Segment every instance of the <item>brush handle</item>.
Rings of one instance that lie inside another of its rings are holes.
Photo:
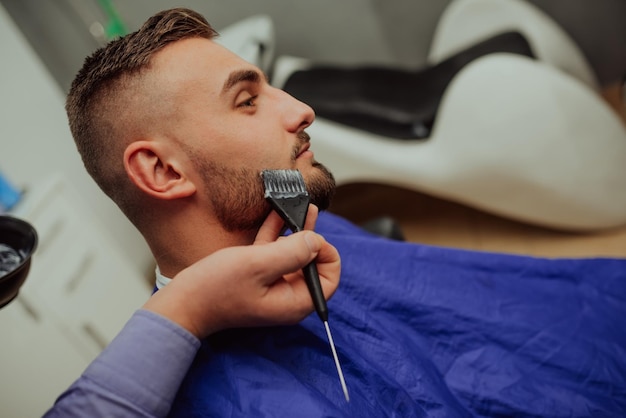
[[[325,322],[328,321],[328,310],[322,289],[315,261],[314,260],[303,268],[304,277],[316,311],[321,320]]]

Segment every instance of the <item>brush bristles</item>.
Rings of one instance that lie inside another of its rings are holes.
[[[287,197],[307,194],[306,187],[302,176],[299,170],[264,170],[261,174],[264,182],[265,190],[265,197],[276,196]]]

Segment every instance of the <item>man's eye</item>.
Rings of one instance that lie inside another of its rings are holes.
[[[257,97],[258,96],[253,96],[248,99],[240,103],[239,103],[238,107],[251,107],[255,105],[255,101]]]

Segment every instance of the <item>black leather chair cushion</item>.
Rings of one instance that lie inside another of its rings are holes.
[[[441,98],[448,85],[457,73],[466,65],[477,58],[492,53],[505,52],[534,57],[530,46],[526,39],[518,32],[507,32],[489,38],[462,51],[435,65],[416,71],[382,67],[347,68],[342,67],[320,66],[294,72],[288,79],[283,88],[288,93],[311,106],[319,116],[332,121],[387,137],[402,139],[423,139],[428,137],[436,117]]]

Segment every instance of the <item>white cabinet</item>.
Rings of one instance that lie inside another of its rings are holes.
[[[62,176],[55,176],[28,190],[12,215],[28,220],[35,228],[39,236],[39,245],[33,256],[29,275],[16,300],[0,311],[0,382],[0,416],[21,417],[41,416],[63,390],[76,379],[93,358],[112,340],[135,310],[139,308],[151,294],[151,286],[138,268],[115,244],[104,227],[95,223],[82,199]]]

